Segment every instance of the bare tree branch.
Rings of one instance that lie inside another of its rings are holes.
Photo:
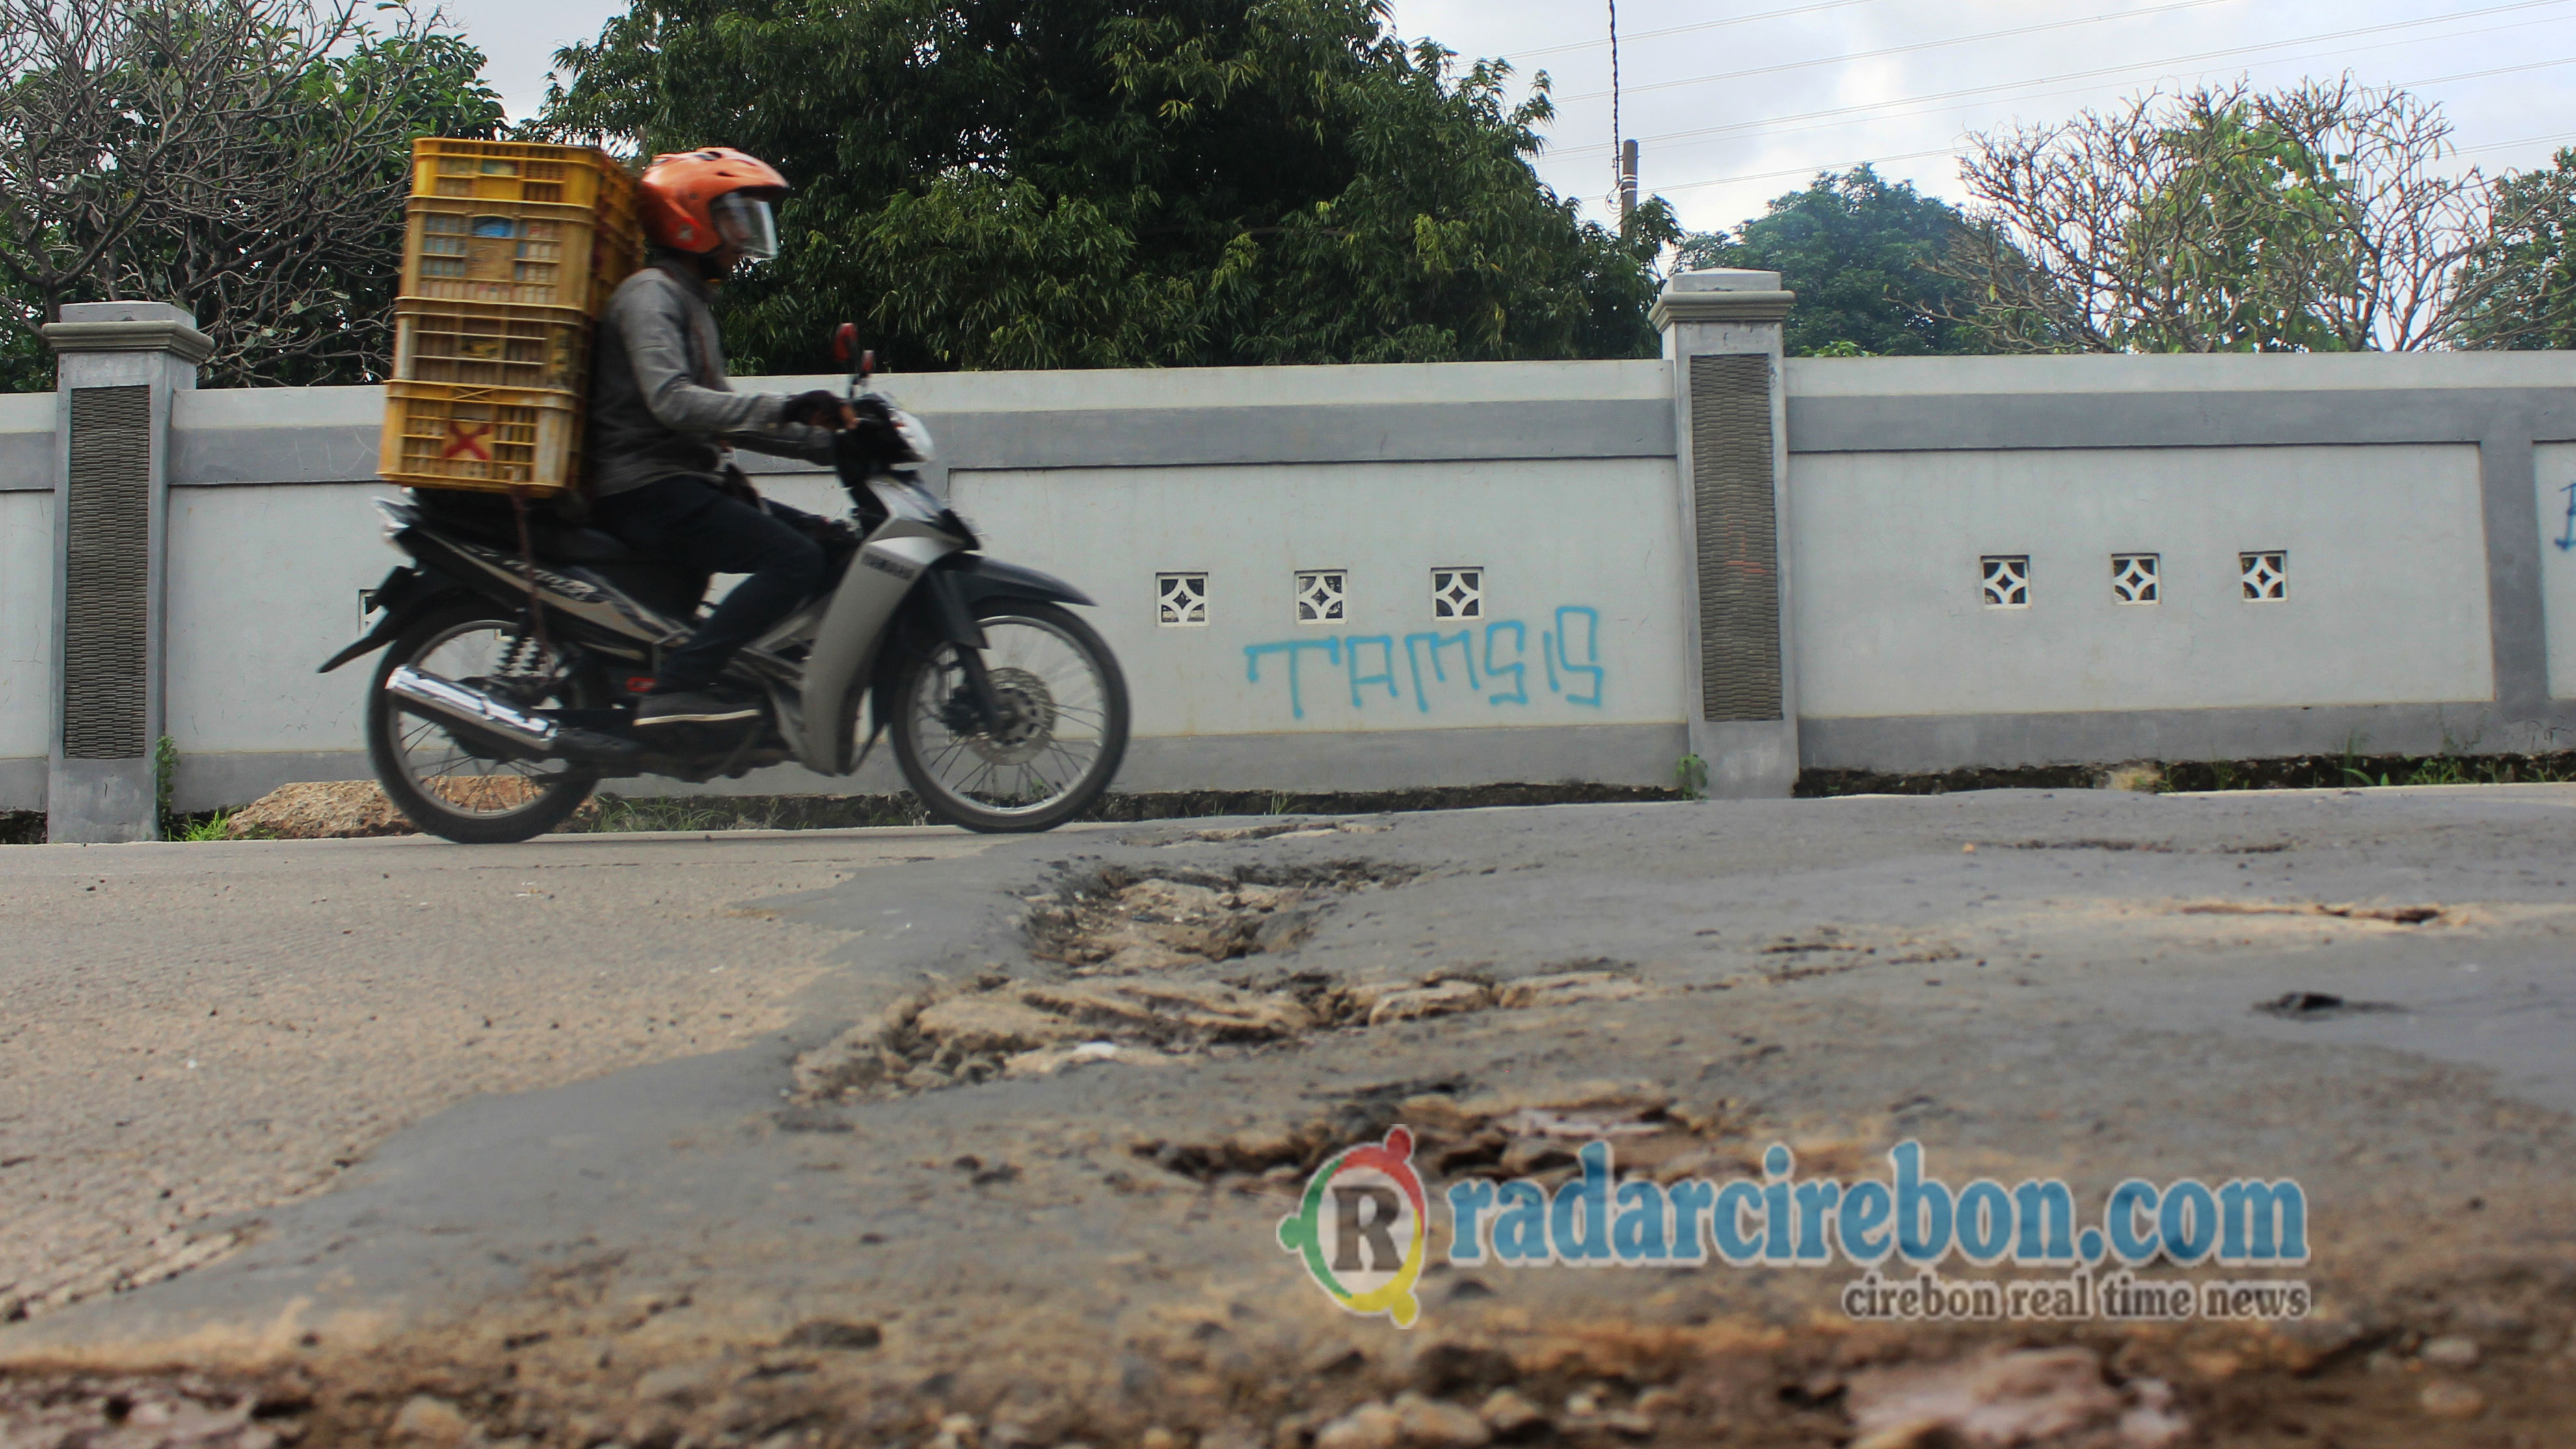
[[[395,8],[387,31],[360,23],[362,0],[0,0],[0,269],[18,295],[11,320],[26,326],[53,319],[67,301],[139,296],[188,306],[218,342],[210,378],[232,382],[382,375],[387,329],[381,310],[400,264],[405,149],[442,93],[463,89],[487,132],[499,111],[471,76],[481,57],[437,32],[441,17]]]
[[[2452,170],[2451,126],[2437,108],[2403,91],[2368,89],[2348,77],[2259,93],[2244,83],[2142,95],[2112,111],[2085,113],[2066,123],[1977,136],[1962,166],[1980,221],[1940,269],[1975,286],[1982,306],[1962,317],[2003,351],[2415,350],[2445,345],[2480,295],[2462,267],[2488,234],[2497,188],[2475,168]]]

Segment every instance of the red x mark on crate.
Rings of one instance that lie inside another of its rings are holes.
[[[449,440],[441,454],[442,460],[452,460],[466,456],[481,461],[492,461],[491,453],[481,440],[489,436],[492,430],[492,423],[451,419],[448,423]]]

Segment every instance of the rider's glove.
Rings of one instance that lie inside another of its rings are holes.
[[[838,428],[841,424],[844,399],[830,391],[817,389],[794,396],[784,404],[780,415],[783,421],[792,424]]]

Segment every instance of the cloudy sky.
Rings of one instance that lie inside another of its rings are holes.
[[[2057,119],[2152,86],[2247,76],[2266,87],[2350,71],[2370,85],[2401,84],[2439,102],[2456,126],[2461,164],[2493,171],[2544,164],[2554,147],[2576,142],[2576,0],[1752,0],[1619,0],[1621,130],[1643,143],[1645,186],[1668,197],[1695,230],[1734,225],[1820,168],[1873,160],[1884,174],[1956,200],[1955,154],[1964,136],[1980,130]],[[1462,55],[1507,58],[1526,81],[1547,72],[1559,109],[1538,167],[1549,184],[1598,203],[1611,187],[1611,71],[1607,0],[1395,0],[1395,28],[1408,37],[1429,35]],[[541,101],[550,53],[624,7],[604,0],[446,0],[447,10],[493,59],[489,75],[520,115]]]

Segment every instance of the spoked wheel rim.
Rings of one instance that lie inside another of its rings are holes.
[[[1051,620],[1001,613],[978,620],[988,644],[982,652],[993,691],[1005,717],[1000,730],[982,729],[955,647],[944,645],[916,673],[903,707],[910,715],[924,785],[976,810],[1005,817],[1033,816],[1049,809],[1083,787],[1111,747],[1111,684],[1101,661],[1072,634]]]
[[[411,711],[390,697],[384,700],[393,762],[407,785],[437,807],[469,820],[499,822],[544,808],[558,786],[587,779],[565,760],[507,758],[452,729],[440,717]],[[524,709],[565,707],[569,687],[560,658],[519,640],[515,627],[495,619],[457,622],[435,634],[407,661],[417,669],[490,692]],[[514,648],[521,668],[509,668]]]

